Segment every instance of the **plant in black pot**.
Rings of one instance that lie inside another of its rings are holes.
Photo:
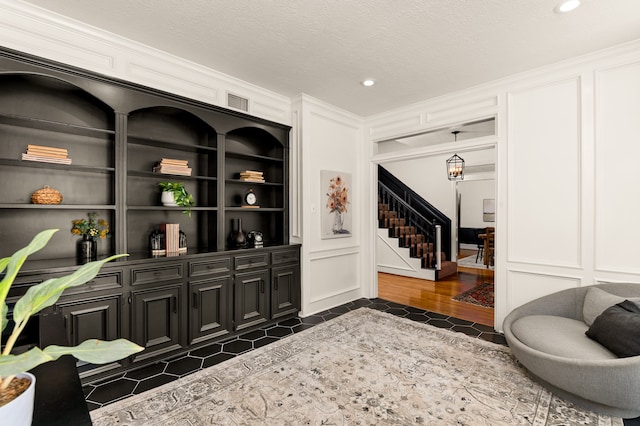
[[[166,206],[179,206],[187,208],[182,212],[191,217],[191,207],[193,207],[195,203],[192,194],[188,193],[183,183],[177,182],[160,182],[159,185],[162,191],[161,202]]]
[[[33,408],[35,377],[27,372],[38,365],[57,359],[61,356],[70,354],[83,361],[95,364],[102,364],[120,360],[145,349],[125,339],[119,339],[107,342],[94,339],[89,339],[76,346],[70,347],[51,345],[41,349],[36,346],[20,354],[13,354],[12,351],[21,333],[25,328],[30,317],[55,304],[66,289],[84,284],[95,277],[104,263],[126,255],[122,254],[85,264],[69,275],[49,279],[39,284],[30,286],[25,293],[15,304],[12,317],[14,326],[6,342],[1,342],[2,350],[0,357],[0,418],[3,424],[20,425],[30,425]],[[38,233],[27,246],[15,252],[12,256],[0,259],[0,310],[1,330],[4,331],[8,323],[8,307],[5,302],[11,286],[28,256],[42,249],[58,229],[51,229]]]

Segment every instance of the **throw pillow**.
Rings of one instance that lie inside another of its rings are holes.
[[[597,287],[589,287],[585,295],[583,307],[583,320],[588,326],[592,325],[597,316],[604,312],[608,308],[614,305],[622,302],[627,298],[609,293],[608,292]],[[640,303],[640,298],[629,298],[632,302]]]
[[[624,301],[608,308],[600,315],[595,320],[585,334],[590,338],[598,342],[615,354],[620,357],[630,357],[640,355],[640,307],[635,303],[625,299]]]

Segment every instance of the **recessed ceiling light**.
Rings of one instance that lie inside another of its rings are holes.
[[[576,8],[580,6],[580,0],[565,0],[558,4],[553,10],[557,13],[566,13],[576,9]]]
[[[375,84],[375,80],[371,79],[366,79],[362,81],[361,80],[361,84],[366,87],[369,87],[374,85]]]

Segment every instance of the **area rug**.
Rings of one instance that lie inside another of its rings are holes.
[[[621,419],[605,417],[583,410],[555,396],[530,379],[525,371],[513,358],[508,348],[464,335],[362,307],[294,335],[160,387],[90,412],[95,425],[370,425],[375,424],[412,425],[555,425],[622,425]]]
[[[492,308],[494,307],[494,284],[492,283],[485,282],[479,285],[478,285],[467,291],[451,298],[455,300],[478,305],[485,307]]]
[[[483,258],[478,258],[478,262],[476,262],[476,255],[472,255],[457,259],[458,266],[462,267],[478,269],[489,270],[494,270],[494,266],[490,264],[488,268],[483,262]]]

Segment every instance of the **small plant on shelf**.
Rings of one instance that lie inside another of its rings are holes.
[[[188,193],[183,183],[177,182],[160,182],[159,185],[163,192],[172,194],[173,198],[173,204],[179,206],[187,208],[182,212],[191,217],[191,207],[193,207],[195,203],[194,202],[193,195]],[[167,203],[163,198],[163,205],[171,205],[171,203]]]
[[[98,273],[103,264],[111,260],[127,255],[121,254],[85,264],[69,275],[50,279],[28,288],[26,292],[15,304],[13,311],[13,329],[6,342],[1,342],[4,347],[0,356],[0,401],[7,403],[17,396],[9,389],[15,388],[11,385],[16,375],[26,372],[41,364],[58,359],[60,356],[70,354],[83,361],[96,364],[102,364],[117,361],[145,349],[125,339],[119,339],[107,342],[94,339],[87,340],[77,346],[69,347],[52,345],[42,349],[35,347],[17,356],[11,353],[19,336],[24,329],[30,317],[55,304],[64,291],[68,288],[81,285],[93,279]],[[8,307],[5,302],[11,286],[28,256],[40,250],[46,245],[57,229],[50,229],[37,234],[27,246],[15,252],[12,256],[0,259],[0,275],[4,275],[0,283],[0,318],[3,331],[8,323]]]
[[[106,238],[109,233],[109,225],[107,221],[103,219],[98,219],[98,214],[94,212],[92,213],[87,213],[88,219],[78,219],[72,220],[72,226],[71,233],[75,235],[81,235],[87,239],[95,240],[99,238]]]

